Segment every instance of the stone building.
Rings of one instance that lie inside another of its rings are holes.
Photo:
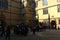
[[[6,22],[7,25],[11,25],[9,24],[15,25],[20,24],[22,19],[21,18],[21,11],[23,8],[22,9],[19,7],[22,7],[22,3],[21,5],[20,1],[16,0],[0,0],[0,25],[2,20],[3,21]]]
[[[25,7],[26,12],[25,16],[26,20],[26,24],[30,25],[31,24],[32,24],[35,19],[36,14],[35,10],[36,4],[35,5],[35,0],[23,0],[23,3]]]
[[[60,29],[60,0],[36,0],[37,7],[36,8],[36,13],[38,17],[39,22],[44,22],[49,24],[48,21],[51,21],[49,22],[56,25],[57,26],[52,26],[58,29],[59,27]],[[52,24],[50,24],[50,25],[51,25]]]
[[[32,24],[35,19],[36,14],[35,10],[36,4],[35,5],[35,0],[0,0],[0,20],[6,22],[7,25],[11,25],[9,24],[16,25],[22,23],[28,24]],[[3,4],[3,8],[2,6]]]

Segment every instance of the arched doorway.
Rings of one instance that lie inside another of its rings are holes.
[[[51,27],[52,29],[56,29],[56,22],[57,21],[53,20],[51,22]]]

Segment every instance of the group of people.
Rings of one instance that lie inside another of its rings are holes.
[[[0,31],[1,34],[0,35],[1,37],[5,37],[6,40],[8,40],[9,39],[10,40],[10,27],[9,24],[6,28],[3,24]]]
[[[28,26],[24,24],[20,24],[22,25],[18,25],[14,27],[14,33],[17,34],[24,35],[25,37],[28,33]]]
[[[6,40],[10,40],[10,38],[11,30],[12,30],[14,34],[18,35],[22,35],[27,36],[28,32],[28,26],[24,24],[20,24],[22,25],[10,25],[6,26],[4,25],[0,25],[1,26],[0,30],[1,28],[0,32],[0,36],[3,37],[5,37]]]
[[[30,31],[32,31],[34,35],[34,36],[36,31],[38,31],[42,29],[42,24],[40,24],[40,26],[39,25],[34,25],[33,23],[32,25],[29,26],[25,24],[20,24],[20,25],[9,25],[5,27],[5,25],[2,25],[1,29],[2,28],[2,30],[0,36],[5,36],[5,39],[7,40],[10,39],[11,29],[13,29],[14,34],[16,34],[16,35],[24,35],[24,36],[27,36],[28,34],[29,29],[30,29]],[[28,29],[28,28],[30,28]]]

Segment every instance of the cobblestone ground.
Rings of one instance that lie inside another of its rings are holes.
[[[32,32],[29,32],[28,36],[24,36],[16,35],[11,35],[11,40],[60,40],[60,30],[45,30],[47,31],[40,32],[36,32],[35,36],[34,34],[33,36]],[[5,38],[4,37],[0,37],[0,40],[5,40]]]

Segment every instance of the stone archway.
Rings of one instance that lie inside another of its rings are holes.
[[[56,22],[57,21],[53,20],[51,22],[51,27],[52,29],[56,29]]]

